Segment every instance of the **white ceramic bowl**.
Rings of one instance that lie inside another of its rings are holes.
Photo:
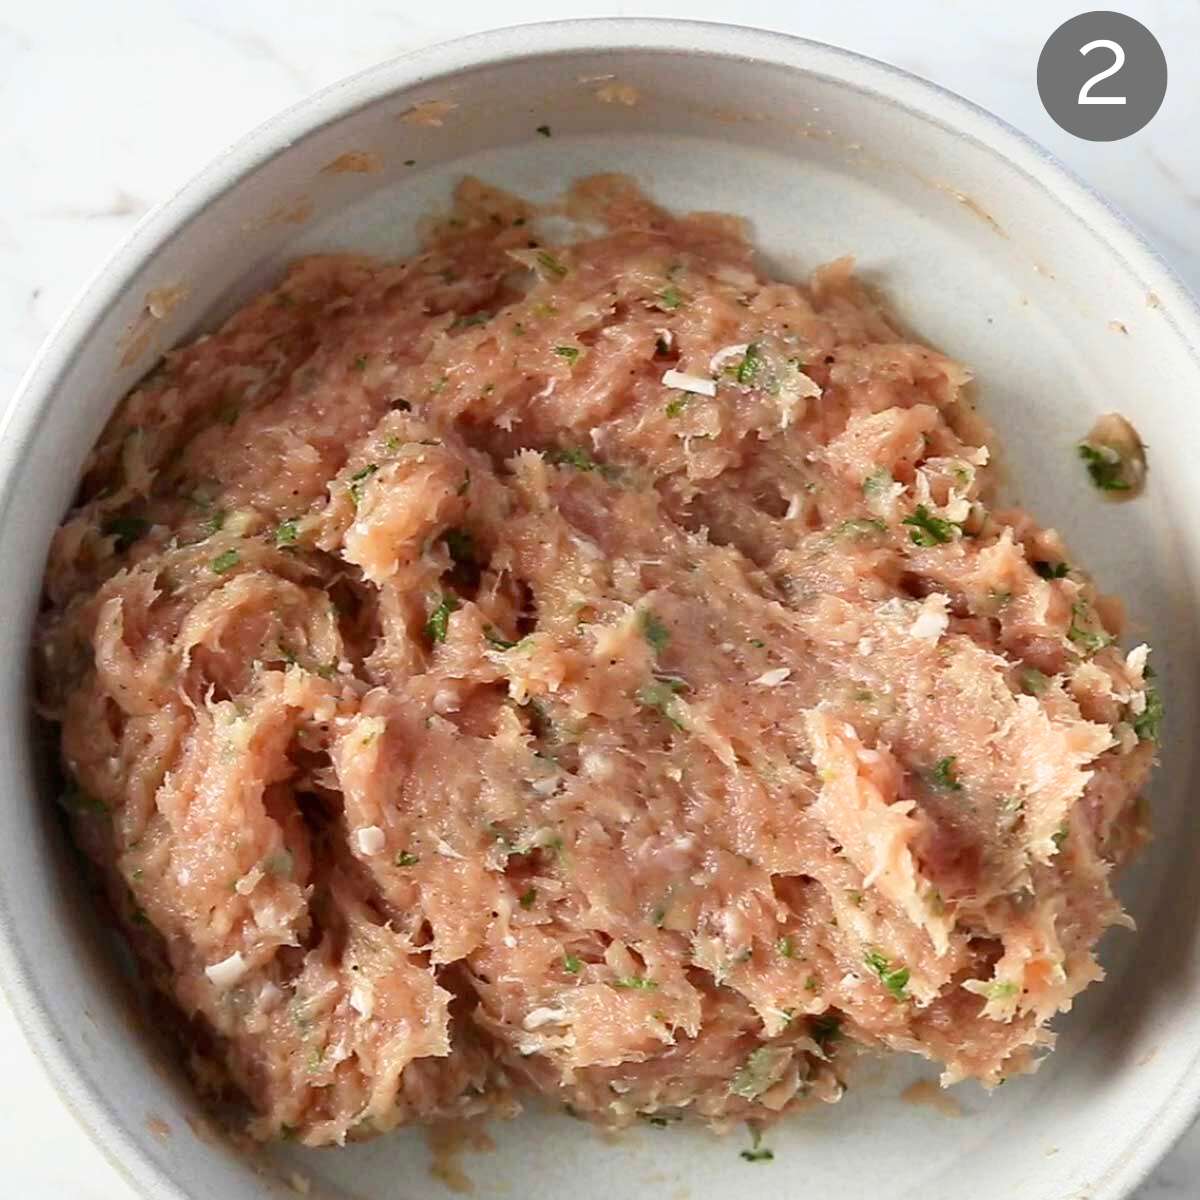
[[[962,1088],[962,1120],[900,1102],[898,1093],[920,1070],[900,1064],[869,1070],[840,1106],[811,1112],[770,1134],[774,1163],[750,1166],[737,1155],[742,1142],[688,1130],[638,1129],[613,1145],[560,1114],[533,1115],[495,1130],[496,1152],[462,1162],[480,1197],[657,1194],[701,1200],[750,1188],[762,1198],[809,1195],[831,1200],[1050,1200],[1123,1198],[1192,1118],[1200,1091],[1197,910],[1200,905],[1200,828],[1189,812],[1197,691],[1195,614],[1200,610],[1200,507],[1193,475],[1200,460],[1200,320],[1193,302],[1126,224],[1036,147],[983,111],[916,78],[838,49],[746,29],[672,22],[600,21],[531,26],[471,38],[388,63],[323,92],[260,128],[144,222],[51,337],[8,412],[0,448],[0,558],[6,577],[0,613],[0,955],[7,992],[31,1040],[74,1112],[149,1197],[236,1200],[275,1194],[276,1185],[236,1152],[196,1136],[187,1121],[196,1108],[187,1088],[137,1021],[41,777],[28,704],[29,643],[48,538],[71,497],[79,466],[113,405],[162,349],[211,325],[303,251],[346,246],[391,255],[410,247],[414,223],[468,170],[531,195],[551,196],[581,172],[631,171],[665,204],[745,213],[775,270],[793,274],[850,251],[919,332],[977,369],[981,402],[1006,439],[1015,491],[1067,536],[1104,583],[1128,597],[1137,628],[1152,633],[1169,705],[1168,740],[1153,796],[1159,839],[1122,887],[1143,932],[1111,936],[1103,952],[1112,977],[1061,1021],[1061,1046],[1037,1076],[1013,1081],[994,1096]],[[411,1131],[339,1152],[290,1152],[319,1195],[379,1198],[435,1193],[421,1132]],[[1071,446],[1098,413],[1117,407],[1134,420],[1150,446],[1150,493],[1130,506],[1105,505],[1087,485]],[[188,292],[161,321],[143,318],[146,293],[183,282]],[[322,174],[321,167],[350,150],[378,155],[378,172]],[[636,106],[602,101],[598,76],[636,87]],[[401,117],[428,100],[453,102],[439,126]],[[131,364],[127,332],[149,328],[151,345]]]

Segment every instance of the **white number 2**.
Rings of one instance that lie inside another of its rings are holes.
[[[1115,104],[1124,105],[1127,101],[1126,96],[1093,96],[1090,91],[1094,85],[1120,71],[1125,62],[1125,52],[1118,43],[1107,39],[1097,39],[1081,47],[1080,53],[1085,56],[1096,49],[1106,49],[1113,54],[1114,60],[1108,68],[1094,75],[1085,81],[1079,92],[1078,101],[1080,105]]]

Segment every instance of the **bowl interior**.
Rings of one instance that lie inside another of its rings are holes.
[[[969,1086],[954,1091],[965,1117],[900,1100],[906,1084],[935,1073],[911,1062],[864,1066],[840,1106],[815,1109],[769,1133],[774,1163],[753,1166],[738,1157],[746,1138],[646,1127],[606,1140],[562,1114],[541,1111],[491,1129],[495,1150],[454,1160],[482,1196],[574,1194],[583,1200],[649,1188],[695,1199],[751,1187],[764,1198],[809,1193],[832,1199],[1049,1200],[1081,1192],[1114,1200],[1141,1171],[1199,1085],[1188,1080],[1200,1037],[1200,1016],[1188,1006],[1197,981],[1200,829],[1187,817],[1193,751],[1184,734],[1197,717],[1196,612],[1200,610],[1200,510],[1188,471],[1200,448],[1195,321],[1187,302],[1101,210],[983,116],[915,81],[837,51],[742,30],[597,24],[549,34],[518,30],[490,43],[510,57],[478,67],[478,44],[383,68],[308,105],[315,131],[296,138],[302,117],[287,117],[229,160],[227,172],[254,167],[227,189],[210,172],[204,204],[184,200],[141,235],[153,254],[126,258],[78,313],[29,385],[8,437],[8,503],[0,543],[9,571],[0,672],[0,756],[11,765],[0,886],[13,996],[71,1100],[107,1147],[162,1194],[243,1200],[285,1189],[280,1176],[206,1136],[187,1088],[137,1023],[39,776],[27,712],[28,640],[49,533],[69,501],[78,467],[113,404],[162,349],[215,323],[301,252],[348,248],[392,256],[412,249],[418,218],[445,205],[451,186],[466,173],[548,200],[581,173],[625,170],[668,207],[717,209],[747,216],[770,271],[797,278],[822,261],[851,252],[908,326],[975,369],[980,407],[1000,432],[1013,494],[1065,534],[1081,561],[1128,602],[1134,635],[1151,639],[1169,708],[1166,745],[1152,796],[1158,839],[1120,888],[1142,931],[1109,937],[1102,956],[1111,977],[1059,1021],[1060,1047],[1036,1076],[1013,1080],[991,1097]],[[370,1200],[437,1192],[426,1168],[448,1164],[411,1130],[337,1153],[288,1150],[273,1161],[312,1180],[314,1194]],[[1129,415],[1150,447],[1150,489],[1136,504],[1109,505],[1089,486],[1072,449],[1099,412]],[[183,283],[188,290],[161,321],[144,317],[146,292]],[[369,170],[321,170],[351,150]],[[164,1139],[149,1132],[157,1117],[172,1129]],[[537,54],[539,36],[563,47]]]

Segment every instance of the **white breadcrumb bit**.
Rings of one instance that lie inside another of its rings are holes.
[[[1125,659],[1127,669],[1138,678],[1144,674],[1145,669],[1150,651],[1150,647],[1143,643],[1130,650]]]
[[[384,832],[380,827],[372,825],[355,830],[355,842],[360,853],[371,856],[381,853],[385,849],[386,841]]]
[[[584,556],[594,561],[603,560],[605,556],[604,551],[595,543],[588,539],[578,535],[570,534],[571,540],[578,548]]]
[[[557,378],[551,377],[543,388],[539,392],[535,394],[534,399],[538,399],[548,397],[555,391],[557,383]]]
[[[598,781],[603,781],[611,778],[615,772],[615,763],[610,755],[594,750],[586,750],[581,757],[581,765],[588,776]]]
[[[565,1010],[548,1007],[541,1007],[531,1010],[525,1017],[522,1023],[524,1030],[532,1031],[548,1024],[563,1022],[567,1015]]]
[[[749,344],[737,344],[724,347],[716,352],[710,359],[710,369],[715,373],[720,370],[724,363],[732,359],[744,357],[749,347]]]
[[[438,855],[446,858],[460,860],[465,857],[457,851],[443,839],[440,837],[435,837],[435,850]]]
[[[782,667],[767,671],[751,682],[755,684],[766,687],[777,687],[787,680],[790,675],[790,668]]]
[[[946,611],[947,601],[946,597],[938,595],[930,595],[923,603],[921,612],[908,630],[912,637],[933,642],[937,642],[948,627],[949,619]]]
[[[710,397],[716,397],[717,386],[714,380],[670,369],[665,372],[662,377],[662,383],[666,386],[694,394]]]
[[[654,330],[657,340],[660,341],[667,350],[671,348],[674,342],[674,334],[672,330],[665,328],[659,328]]]
[[[550,775],[535,780],[531,783],[531,787],[534,792],[541,796],[547,796],[553,793],[559,785],[559,775]]]
[[[857,652],[860,656],[867,657],[873,653],[874,647],[873,641],[867,637],[861,637],[857,644]]]
[[[797,493],[790,498],[788,507],[785,513],[785,520],[793,520],[797,518],[802,511],[803,505],[802,497]]]
[[[1131,712],[1135,715],[1140,715],[1145,711],[1147,704],[1146,692],[1138,691],[1132,694],[1129,701],[1129,705]]]
[[[372,1015],[374,1010],[374,992],[364,984],[357,984],[352,988],[349,998],[350,1006],[362,1016],[369,1019]]]
[[[305,1195],[309,1195],[311,1188],[311,1182],[307,1177],[294,1171],[289,1173],[287,1180],[289,1187],[298,1194]]]
[[[795,379],[799,396],[805,398],[820,398],[823,391],[818,383],[803,372],[797,370]]]
[[[443,715],[459,711],[460,705],[460,697],[456,689],[448,687],[438,688],[433,698],[433,707],[436,712]]]
[[[234,884],[234,889],[237,894],[243,896],[250,895],[263,877],[264,871],[262,864],[257,864]]]
[[[205,968],[205,974],[216,987],[226,989],[233,986],[241,980],[249,969],[249,965],[240,952],[235,952],[220,962]]]
[[[270,1011],[277,1007],[283,996],[282,990],[275,984],[268,980],[262,986],[259,993],[259,1004],[263,1011]]]

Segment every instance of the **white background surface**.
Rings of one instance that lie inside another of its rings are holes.
[[[1049,147],[1126,212],[1194,289],[1200,291],[1200,84],[1192,62],[1200,40],[1200,4],[1195,0],[1110,0],[1095,7],[1117,8],[1146,22],[1163,46],[1172,72],[1164,107],[1148,128],[1121,143],[1088,145],[1057,129],[1041,108],[1034,83],[1038,52],[1057,24],[1090,6],[1065,0],[835,0],[678,0],[642,5],[571,0],[513,0],[503,8],[473,0],[419,7],[408,0],[41,0],[0,0],[0,402],[8,398],[37,347],[77,291],[150,206],[170,195],[232,140],[281,108],[348,73],[421,45],[499,24],[575,16],[666,16],[729,20],[787,31],[859,50],[931,78],[988,107]],[[0,1195],[7,1200],[132,1200],[133,1193],[86,1139],[56,1097],[0,999],[0,1066],[9,1099],[0,1129]],[[1141,1191],[1137,1200],[1193,1200],[1200,1192],[1200,1130],[1194,1130]]]

